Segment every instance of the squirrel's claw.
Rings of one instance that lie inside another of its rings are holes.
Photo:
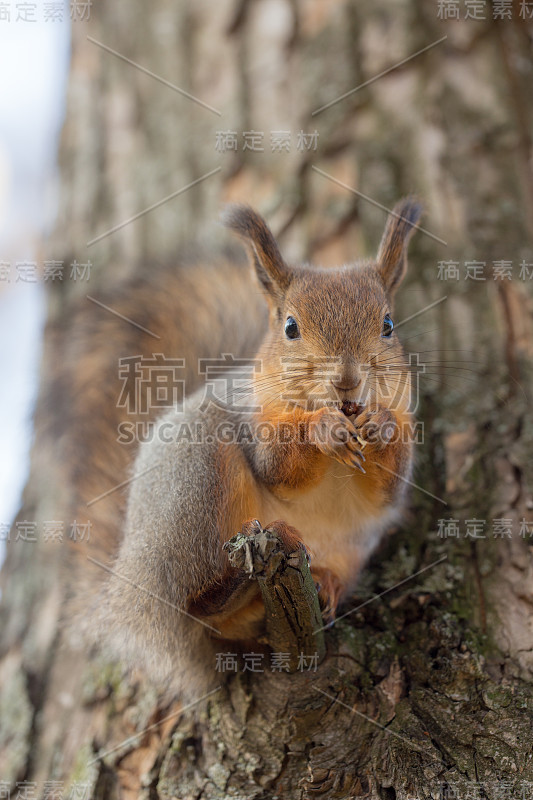
[[[354,439],[348,444],[348,448],[352,454],[358,457],[364,462],[366,462],[366,458],[363,453]]]
[[[366,471],[359,462],[355,459],[353,459],[352,461],[352,465],[355,469],[356,468],[364,474],[366,474]]]

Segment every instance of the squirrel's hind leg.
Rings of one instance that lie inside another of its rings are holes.
[[[264,632],[264,606],[259,587],[244,570],[239,570],[228,566],[227,571],[215,582],[201,592],[189,605],[188,613],[205,621],[218,632],[214,635],[224,639],[235,641],[257,639]]]
[[[249,570],[228,565],[226,571],[221,577],[206,588],[191,602],[188,609],[189,613],[203,620],[218,631],[221,638],[232,640],[254,640],[264,634],[264,626],[265,609],[258,583],[254,580]],[[302,538],[298,531],[283,520],[275,520],[264,529],[276,535],[281,542],[286,555],[290,555],[303,545]],[[257,519],[249,519],[242,524],[240,534],[247,537],[252,536],[263,529]]]
[[[344,593],[344,587],[336,574],[330,569],[326,567],[315,566],[311,566],[311,574],[317,588],[317,592],[321,610],[324,621],[329,623],[335,621],[336,611],[341,598]]]

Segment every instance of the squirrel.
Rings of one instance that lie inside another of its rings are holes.
[[[94,640],[131,665],[141,665],[153,679],[184,695],[194,696],[214,685],[216,655],[222,644],[257,641],[264,630],[265,611],[257,583],[231,564],[224,545],[239,531],[248,536],[262,526],[276,534],[288,554],[302,545],[307,549],[324,619],[333,621],[337,607],[353,592],[360,571],[388,527],[402,517],[413,459],[412,420],[409,374],[392,319],[394,295],[406,272],[408,242],[422,214],[419,201],[407,196],[390,212],[375,260],[360,261],[334,268],[287,264],[263,217],[247,206],[231,205],[224,212],[223,223],[243,241],[248,254],[248,276],[228,257],[220,271],[231,279],[214,304],[212,278],[218,267],[181,274],[180,317],[167,352],[178,356],[187,350],[213,357],[229,345],[238,356],[255,354],[253,374],[242,388],[242,375],[226,374],[224,397],[205,403],[205,386],[186,396],[182,405],[158,417],[152,437],[139,445],[129,482],[125,519],[122,523],[107,494],[97,515],[101,552],[115,559],[89,605]],[[89,450],[90,464],[80,468],[80,492],[85,500],[98,489],[89,474],[100,470],[117,483],[126,456],[113,457],[99,443],[116,422],[109,410],[107,427]],[[77,388],[85,403],[97,402],[93,380],[100,365],[95,354]],[[168,320],[174,298],[164,282],[154,287],[154,302],[161,302],[160,317]],[[121,307],[118,294],[115,303],[129,319],[139,319],[135,288]],[[90,324],[72,350],[71,361],[96,341]],[[198,318],[200,343],[184,341],[184,328]],[[70,447],[79,452],[88,434],[86,424]],[[49,402],[57,401],[68,380],[56,381]],[[210,333],[210,314],[214,316],[227,336]],[[120,351],[131,355],[136,346],[127,338]],[[117,324],[107,316],[99,341],[110,340],[104,326]],[[143,333],[143,351],[153,350],[155,344]],[[117,363],[107,358],[107,376]],[[146,307],[147,285],[139,290]],[[195,362],[187,365],[193,383]],[[130,328],[124,336],[139,335]]]

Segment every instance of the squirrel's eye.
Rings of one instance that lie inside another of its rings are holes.
[[[386,314],[384,318],[382,333],[382,336],[386,337],[390,337],[393,331],[394,324],[389,314]]]
[[[286,335],[288,339],[294,339],[299,338],[300,334],[297,322],[293,317],[289,316],[286,321],[284,330]]]

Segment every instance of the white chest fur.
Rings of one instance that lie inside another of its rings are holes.
[[[365,485],[367,476],[334,461],[320,483],[305,491],[300,491],[291,499],[280,499],[266,489],[262,497],[261,521],[266,524],[277,519],[283,519],[299,531],[312,556],[311,563],[332,569],[345,584],[349,585],[355,581],[359,568],[377,544],[383,531],[397,516],[397,509],[375,508],[369,500]]]

